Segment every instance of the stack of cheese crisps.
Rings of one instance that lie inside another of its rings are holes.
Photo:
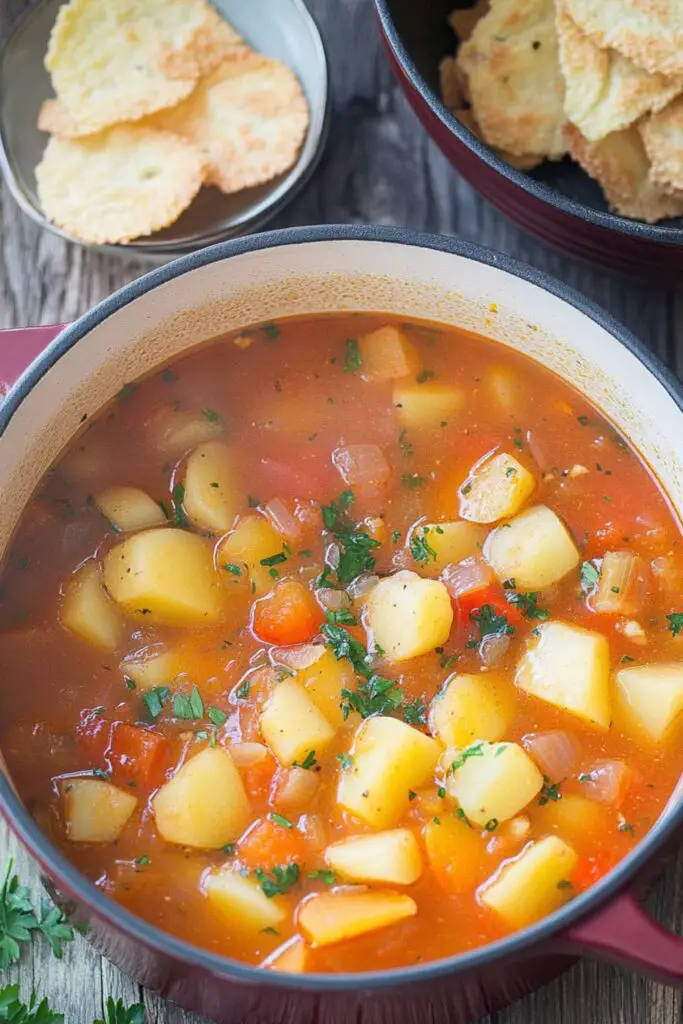
[[[307,131],[310,113],[301,86],[289,66],[252,51],[207,0],[71,0],[59,10],[45,61],[57,98],[46,101],[39,115],[39,127],[51,136],[36,174],[40,202],[48,218],[79,240],[92,244],[125,243],[173,224],[204,185],[214,185],[228,194],[265,183],[293,166]]]
[[[443,100],[472,130],[513,165],[528,171],[545,159],[556,160],[568,154],[600,183],[611,208],[622,215],[651,223],[683,213],[683,0],[662,0],[644,5],[641,0],[480,0],[472,10],[452,12],[451,24],[460,42],[457,56],[444,59],[441,70]]]

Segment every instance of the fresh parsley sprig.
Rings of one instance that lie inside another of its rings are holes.
[[[0,892],[0,970],[4,971],[19,959],[22,946],[31,940],[33,933],[38,932],[46,938],[57,958],[61,958],[63,951],[63,944],[73,939],[73,930],[62,911],[46,902],[41,904],[39,915],[34,912],[29,889],[21,884],[13,869],[13,862],[10,858]]]

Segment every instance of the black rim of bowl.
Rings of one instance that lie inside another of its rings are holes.
[[[552,937],[607,902],[660,850],[683,820],[683,800],[676,809],[661,816],[648,835],[604,879],[553,914],[518,933],[477,949],[421,965],[355,974],[322,974],[300,975],[266,971],[204,950],[177,938],[131,913],[98,890],[53,844],[39,828],[14,791],[6,775],[0,769],[0,811],[26,846],[90,911],[154,951],[219,977],[271,988],[288,988],[311,992],[358,991],[387,988],[463,973],[513,956]],[[110,296],[62,332],[29,367],[8,394],[0,409],[0,438],[23,401],[60,358],[110,316],[161,285],[193,270],[251,252],[309,243],[354,241],[393,244],[442,252],[494,267],[540,288],[583,313],[623,344],[666,389],[683,414],[683,386],[653,353],[607,313],[566,284],[507,256],[459,239],[382,226],[324,226],[281,229],[242,239],[231,240],[183,257],[145,275]]]
[[[432,112],[452,134],[486,164],[532,196],[564,213],[609,230],[619,232],[638,239],[679,246],[683,244],[683,227],[675,227],[658,224],[650,224],[593,208],[576,201],[537,181],[524,172],[517,170],[496,154],[449,111],[438,95],[427,83],[417,68],[397,28],[390,10],[391,0],[374,0],[376,9],[383,33],[395,57],[412,86]]]

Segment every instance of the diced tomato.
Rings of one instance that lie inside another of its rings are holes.
[[[303,860],[306,851],[304,839],[294,827],[289,827],[269,817],[258,820],[239,842],[237,851],[240,861],[247,867],[253,870],[260,868],[266,871],[271,871],[277,866]]]
[[[310,641],[315,636],[324,620],[322,612],[310,591],[301,583],[291,580],[283,580],[276,585],[271,593],[254,604],[252,618],[252,629],[258,639],[280,646]]]
[[[267,800],[276,768],[274,759],[269,756],[260,761],[242,769],[240,772],[244,786],[250,798],[255,801]]]
[[[118,722],[113,727],[110,746],[107,756],[114,779],[118,781],[132,781],[143,787],[152,787],[161,783],[168,758],[169,743],[166,738],[145,728]]]

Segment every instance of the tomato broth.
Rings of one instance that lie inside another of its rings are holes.
[[[571,386],[521,354],[459,329],[376,314],[334,314],[265,324],[210,342],[152,376],[128,385],[85,426],[40,484],[5,555],[0,582],[0,669],[5,680],[0,740],[13,780],[39,825],[95,885],[138,915],[182,939],[251,964],[293,971],[365,971],[431,961],[491,942],[557,909],[606,874],[649,831],[673,791],[683,766],[680,738],[683,685],[680,527],[661,488],[626,439]]]

